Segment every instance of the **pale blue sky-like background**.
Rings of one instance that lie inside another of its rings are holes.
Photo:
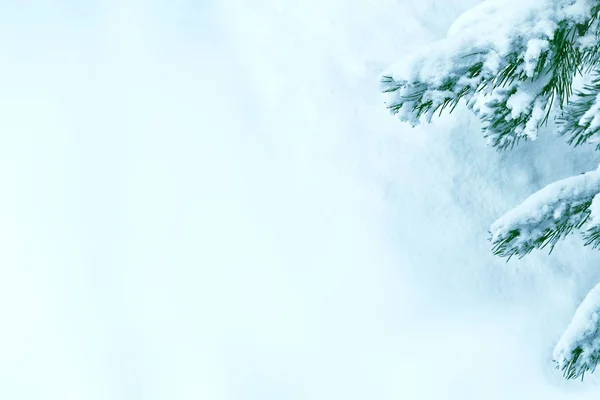
[[[0,321],[0,399],[204,399],[209,400],[356,399],[475,400],[595,398],[595,382],[563,384],[549,362],[551,349],[581,298],[600,276],[593,268],[599,257],[569,240],[551,258],[541,253],[508,265],[490,255],[486,231],[493,220],[537,188],[558,178],[597,167],[594,154],[581,150],[559,164],[546,156],[560,141],[549,138],[501,156],[484,144],[475,121],[463,110],[431,125],[412,130],[387,114],[377,91],[378,74],[403,54],[443,36],[453,20],[476,0],[293,1],[289,0],[121,1],[96,2],[0,0]]]

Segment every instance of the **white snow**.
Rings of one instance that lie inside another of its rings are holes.
[[[549,46],[549,42],[547,40],[537,39],[539,38],[528,39],[527,48],[524,58],[525,64],[524,68],[527,75],[530,77],[534,75],[534,71],[540,56],[544,51],[548,50]]]
[[[594,0],[554,0],[554,4],[558,5],[560,11],[559,16],[560,18],[573,19],[579,22],[583,22],[590,18],[592,8],[598,3]]]
[[[517,92],[510,96],[507,102],[508,109],[511,109],[511,118],[517,118],[529,110],[535,98],[536,93],[533,93],[529,90],[521,90],[521,87]]]

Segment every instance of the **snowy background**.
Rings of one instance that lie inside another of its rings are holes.
[[[8,399],[227,399],[413,399],[417,400],[596,399],[600,390],[594,378],[566,384],[550,363],[552,349],[588,290],[600,280],[599,255],[583,248],[577,237],[559,244],[551,256],[538,252],[507,264],[491,255],[487,229],[494,220],[536,190],[553,181],[598,167],[598,156],[589,150],[573,150],[547,132],[537,142],[500,155],[485,145],[477,123],[464,109],[413,130],[387,114],[378,91],[379,73],[404,54],[444,36],[450,24],[476,0],[319,0],[204,0],[76,2],[7,0],[0,2],[0,130],[3,139],[0,152],[0,397]]]

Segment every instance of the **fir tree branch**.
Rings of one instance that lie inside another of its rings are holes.
[[[564,238],[575,230],[580,229],[588,222],[591,212],[590,207],[594,198],[600,191],[600,170],[597,170],[552,183],[529,197],[522,204],[510,211],[494,223],[491,228],[492,251],[496,255],[510,258],[514,256],[522,257],[535,249],[541,249],[549,247],[551,252],[558,241]],[[594,244],[591,231],[587,241]]]
[[[588,143],[596,143],[600,141],[600,77],[597,70],[594,78],[590,83],[585,85],[582,90],[575,94],[575,98],[571,99],[557,120],[558,131],[562,135],[569,136],[568,143],[576,147]],[[596,148],[600,148],[599,144]]]

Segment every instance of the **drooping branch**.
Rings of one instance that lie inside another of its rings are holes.
[[[522,257],[537,248],[544,248],[548,246],[552,249],[556,243],[574,230],[582,228],[589,218],[591,212],[590,207],[594,198],[600,191],[600,169],[552,183],[529,197],[524,202],[501,217],[491,227],[491,239],[493,246],[492,251],[497,255],[509,258],[516,255]]]

